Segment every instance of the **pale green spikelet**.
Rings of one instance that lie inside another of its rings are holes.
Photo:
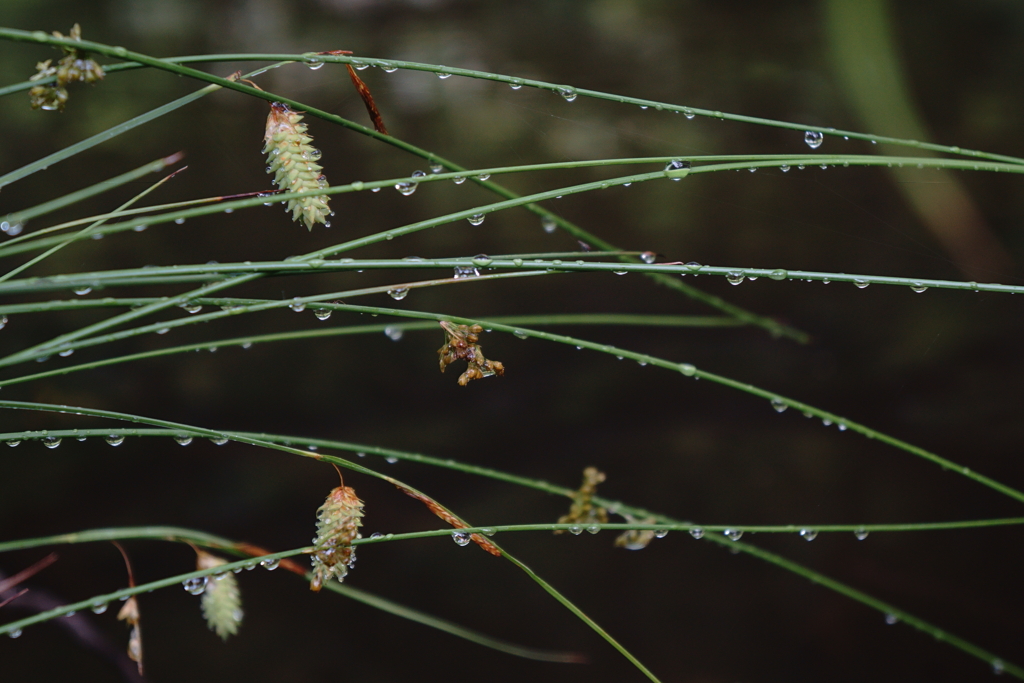
[[[201,600],[202,611],[210,629],[225,640],[231,635],[236,635],[243,616],[239,587],[236,577],[229,571],[209,576]],[[197,551],[197,566],[198,570],[211,569],[226,564],[226,560],[203,551]]]
[[[312,591],[319,591],[324,583],[335,577],[341,583],[355,561],[355,549],[349,544],[360,536],[357,529],[362,525],[363,503],[356,495],[353,488],[342,485],[333,489],[322,506],[318,509],[317,534],[313,541],[314,545],[312,564],[314,576],[310,586]]]
[[[322,168],[317,162],[322,153],[311,145],[312,139],[306,132],[306,125],[301,122],[303,116],[280,103],[272,103],[266,126],[264,153],[268,153],[267,173],[274,173],[274,181],[278,188],[285,192],[301,192],[327,189],[328,184],[321,172]],[[293,221],[303,220],[310,231],[315,223],[321,223],[330,228],[327,218],[331,213],[328,205],[329,197],[325,195],[312,195],[289,200],[287,210],[291,212]]]

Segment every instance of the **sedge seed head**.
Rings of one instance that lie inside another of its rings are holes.
[[[282,192],[305,192],[325,189],[329,186],[317,161],[322,153],[311,145],[312,139],[306,132],[307,126],[301,123],[303,116],[280,103],[273,103],[266,123],[264,153],[268,154],[268,173],[273,174],[275,184]],[[310,195],[288,201],[287,209],[292,215],[292,221],[303,221],[311,231],[315,223],[327,224],[327,218],[330,214],[328,195]]]

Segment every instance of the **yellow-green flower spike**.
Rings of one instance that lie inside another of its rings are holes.
[[[327,179],[321,174],[322,168],[317,162],[322,153],[311,145],[312,139],[306,132],[306,125],[301,122],[303,116],[280,103],[272,103],[266,126],[264,153],[268,154],[267,172],[274,174],[274,181],[278,188],[285,192],[298,192],[322,190],[328,187]],[[316,222],[331,227],[327,219],[331,212],[328,206],[329,197],[325,195],[311,195],[289,200],[287,210],[291,212],[293,221],[303,220],[310,231]]]

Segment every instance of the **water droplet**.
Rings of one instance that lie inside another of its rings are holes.
[[[812,529],[804,528],[799,531],[799,535],[807,541],[812,541],[817,537],[818,532]]]
[[[178,225],[180,225],[184,223],[185,222],[185,218],[181,217],[183,218],[179,218],[175,219],[174,223]]]
[[[655,537],[659,539],[663,538],[667,536],[669,532],[669,530],[665,529],[659,529],[655,531]]]
[[[448,78],[453,74],[449,73],[438,72],[437,75],[439,79],[446,79]]]
[[[683,112],[686,118],[692,120],[696,115],[693,111],[688,109],[684,109]]]
[[[927,290],[928,287],[923,284],[919,282],[913,282],[910,287],[915,293],[921,293]]]
[[[381,533],[379,532],[375,532],[370,535],[371,540],[372,539],[377,539],[382,538],[385,536]]]
[[[550,216],[546,215],[541,218],[541,224],[544,231],[549,234],[554,232],[557,227],[557,223],[555,219]]]
[[[76,295],[83,296],[89,294],[93,288],[86,286],[78,288],[74,289],[73,291]]]
[[[417,188],[417,183],[413,182],[404,183],[404,182],[395,184],[395,189],[405,196],[409,196],[415,192]]]
[[[782,398],[776,397],[771,400],[771,406],[776,412],[781,413],[787,410],[788,406]]]
[[[692,261],[685,264],[685,267],[691,271],[696,272],[700,270],[704,266],[694,261]]]
[[[472,263],[476,266],[481,267],[485,267],[489,265],[493,262],[489,256],[485,254],[478,254],[472,258]]]
[[[665,166],[664,170],[667,174],[671,174],[669,177],[674,181],[678,181],[687,176],[692,164],[687,160],[674,159]]]
[[[454,184],[459,185],[463,184],[466,180],[466,176],[456,176],[452,179],[454,183]]]
[[[438,163],[431,163],[429,167],[432,174],[439,174],[444,172],[445,168],[442,164]]]
[[[3,329],[9,321],[9,319],[5,316],[0,316],[0,329]]]
[[[98,603],[94,603],[90,610],[95,614],[102,614],[106,612],[108,608],[108,604],[104,602],[100,602]]]
[[[227,443],[229,439],[226,437],[215,437],[209,439],[212,443],[219,446]]]
[[[189,435],[177,435],[173,437],[176,442],[181,446],[185,446],[189,445],[193,441],[193,437]]]
[[[696,372],[696,368],[693,364],[684,363],[679,365],[679,371],[686,376],[693,376]]]
[[[104,439],[108,445],[115,446],[115,447],[120,445],[124,442],[125,438],[123,435],[115,434],[109,434]]]
[[[386,326],[384,330],[384,334],[393,341],[398,341],[402,338],[404,334],[404,330],[402,328],[390,326]]]
[[[22,630],[20,629],[15,629],[13,630],[8,632],[8,637],[14,639],[19,638],[22,634]]]
[[[779,167],[782,172],[785,173],[789,171],[791,167],[788,165],[784,164]]]
[[[788,277],[788,271],[781,269],[775,269],[769,273],[769,278],[776,281],[782,281]]]
[[[743,271],[729,271],[726,275],[727,281],[732,285],[739,285],[744,281],[745,277]]]
[[[310,59],[306,61],[307,67],[311,70],[318,70],[324,66],[324,62],[320,61],[316,59]]]
[[[198,577],[183,581],[182,584],[184,590],[192,595],[200,595],[205,592],[208,580],[207,577]]]
[[[300,301],[299,297],[295,297],[293,301],[288,307],[295,312],[301,312],[305,310],[306,306],[305,302]]]
[[[823,426],[827,427],[832,425],[833,424],[831,420],[827,418],[823,418],[822,421]]]
[[[398,288],[391,289],[386,293],[393,299],[397,301],[405,299],[409,292],[409,288],[405,287],[400,287]]]
[[[18,446],[21,442],[20,440],[9,440],[5,442],[8,447],[14,447]]]
[[[74,353],[74,349],[72,348],[68,348],[66,349],[61,351],[57,354],[61,357],[68,357]]]
[[[277,569],[280,564],[280,559],[275,558],[275,559],[264,560],[259,563],[262,567],[269,571],[273,571]]]
[[[810,148],[815,149],[819,148],[822,144],[824,139],[823,133],[814,131],[807,131],[804,135],[804,141]]]
[[[896,614],[889,613],[885,615],[885,622],[889,625],[893,625],[899,622],[899,618]]]
[[[388,73],[392,73],[397,71],[398,67],[386,62],[383,62],[378,65],[384,72]]]
[[[723,532],[724,535],[732,541],[736,541],[740,539],[743,535],[743,531],[736,529],[725,529]]]
[[[704,532],[703,528],[699,527],[693,527],[689,529],[689,534],[695,539],[699,539],[703,538],[705,532]]]
[[[49,449],[53,449],[58,447],[61,442],[61,437],[47,436],[41,439],[42,444]]]
[[[656,258],[656,254],[651,251],[646,251],[641,254],[640,258],[644,263],[651,264],[655,262]]]
[[[480,225],[484,222],[485,218],[485,214],[479,213],[471,216],[467,218],[468,222],[472,225],[476,226]]]
[[[394,464],[398,462],[400,458],[393,456],[387,456],[386,458],[385,456],[385,461],[389,464]]]
[[[592,524],[586,527],[586,531],[591,534],[597,534],[601,529],[600,525],[596,524]]]
[[[180,309],[181,308],[190,314],[194,314],[202,310],[203,306],[198,304],[195,304],[191,302],[187,302],[180,305]]]
[[[466,546],[471,542],[471,538],[470,534],[456,530],[453,530],[451,533],[453,539],[456,544],[460,546]]]
[[[577,97],[577,93],[575,89],[571,87],[562,87],[558,89],[558,93],[568,102],[573,102]]]
[[[583,530],[581,526],[577,525],[570,525],[567,530],[574,535],[580,535]]]
[[[318,308],[313,311],[316,318],[321,321],[329,319],[333,312],[329,309]]]
[[[857,540],[865,540],[868,536],[869,532],[862,527],[855,530],[854,534]]]
[[[854,279],[853,283],[854,283],[856,287],[863,289],[869,286],[870,282],[864,279]]]
[[[517,329],[513,331],[513,335],[520,339],[525,339],[529,336],[526,332],[522,330]]]
[[[488,181],[491,176],[491,174],[479,174],[477,177],[478,180],[483,181]]]
[[[1002,675],[1005,669],[1005,665],[1003,661],[997,658],[997,659],[992,660],[991,665],[993,675]]]
[[[517,79],[513,79],[509,84],[510,88],[514,90],[518,90],[523,87],[523,83]]]
[[[459,279],[475,277],[479,276],[479,272],[476,268],[455,266],[454,271],[454,279]]]

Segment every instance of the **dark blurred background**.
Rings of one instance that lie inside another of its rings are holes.
[[[575,487],[588,464],[608,473],[602,495],[707,525],[920,522],[1021,515],[1013,501],[902,452],[725,388],[591,352],[493,334],[482,340],[488,356],[505,362],[507,375],[461,387],[436,369],[440,332],[409,332],[397,344],[383,335],[234,348],[119,366],[6,388],[2,397],[106,408],[221,429],[261,430],[362,442],[476,463]],[[360,55],[467,67],[703,108],[1024,156],[1021,126],[1024,5],[998,2],[828,2],[716,3],[617,0],[490,3],[453,0],[98,0],[90,2],[3,0],[0,24],[22,29],[66,32],[79,21],[85,37],[156,55],[349,49]],[[1011,295],[763,280],[735,287],[709,276],[687,282],[812,334],[809,346],[772,338],[758,328],[673,330],[578,328],[568,332],[697,366],[835,411],[1021,489],[1021,316]],[[260,571],[240,575],[246,614],[239,636],[224,644],[205,628],[196,599],[174,588],[141,597],[148,674],[152,680],[306,680],[329,676],[357,680],[641,680],[627,662],[511,565],[444,538],[363,548],[350,584],[523,645],[586,652],[590,665],[542,664],[502,655],[329,594],[315,595],[291,574]],[[571,197],[551,203],[562,215],[623,248],[657,251],[668,261],[1019,283],[1024,205],[1017,175],[862,168],[713,174]],[[989,675],[986,664],[780,569],[676,532],[636,553],[616,548],[609,532],[579,537],[516,533],[497,538],[614,634],[665,681],[976,680]],[[0,485],[0,539],[15,539],[106,526],[179,524],[283,550],[309,542],[316,509],[337,479],[324,465],[246,446],[131,439],[116,449],[93,439],[48,451],[36,442],[5,450]],[[801,133],[678,115],[467,79],[363,70],[392,134],[471,168],[617,156],[808,152]],[[888,534],[745,537],[914,613],[1011,660],[1022,660],[1019,532],[1006,529]],[[30,272],[35,275],[160,264],[273,260],[494,199],[473,185],[426,184],[408,198],[389,190],[335,198],[335,227],[308,232],[274,207],[167,225],[69,247]],[[7,188],[0,197],[2,216],[183,149],[189,169],[152,196],[154,203],[270,188],[261,149],[266,103],[223,91]],[[705,314],[711,311],[640,276],[592,275],[512,280],[416,291],[399,305],[466,316],[597,311]],[[139,69],[75,88],[63,114],[31,111],[24,93],[1,100],[0,170],[13,169],[199,87],[169,74]],[[555,521],[568,501],[467,475],[369,460],[479,524]],[[369,248],[357,256],[448,256],[576,249],[568,235],[545,233],[532,213],[506,210],[477,227],[462,222]],[[4,681],[123,681],[113,665],[48,623],[0,643]],[[346,130],[307,118],[331,183],[405,176],[426,163]],[[65,603],[124,586],[124,567],[114,548],[98,544],[58,548],[60,560],[29,583]],[[205,339],[371,321],[336,313],[328,322],[283,310],[243,317],[77,353],[74,361]],[[259,78],[264,88],[364,123],[366,116],[343,68],[294,65]],[[440,524],[417,502],[374,479],[346,477],[366,502],[365,534],[434,528]],[[411,279],[402,274],[370,273],[262,280],[232,295],[290,297]],[[0,336],[4,355],[100,318],[89,312],[13,316]],[[185,545],[129,542],[140,583],[190,570],[195,559]],[[22,82],[53,49],[4,42],[0,47],[0,83]],[[500,181],[524,194],[617,174],[615,169],[506,176]],[[6,413],[0,431],[107,426],[102,422],[46,414]],[[146,187],[148,180],[52,216],[52,222],[108,210]],[[90,618],[118,651],[127,633],[111,612]],[[821,153],[904,152],[828,137]],[[0,567],[13,574],[46,551],[7,553]],[[221,76],[253,64],[209,65]],[[14,604],[3,609],[3,622],[23,616]]]

